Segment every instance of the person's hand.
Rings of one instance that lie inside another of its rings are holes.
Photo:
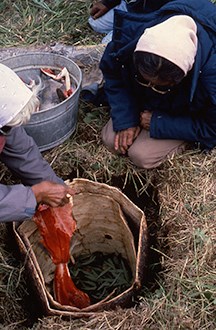
[[[138,135],[140,131],[140,127],[136,126],[138,127],[134,127],[123,130],[116,133],[114,143],[114,147],[116,151],[120,151],[123,154],[127,153],[126,152]]]
[[[98,2],[94,4],[93,5],[90,10],[90,14],[94,20],[95,19],[96,19],[102,16],[110,10],[101,2]]]
[[[38,204],[40,203],[48,205],[52,207],[55,207],[62,206],[69,202],[70,195],[71,196],[72,196],[76,193],[74,189],[71,188],[71,187],[64,184],[60,184],[48,181],[43,181],[37,184],[36,184],[31,187],[36,199],[36,200]]]
[[[142,112],[141,111],[140,118],[140,124],[144,129],[149,130],[150,128],[150,123],[152,115],[152,113],[150,111],[146,110]]]

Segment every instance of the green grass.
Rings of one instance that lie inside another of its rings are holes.
[[[28,0],[8,1],[2,0],[0,6],[0,46],[5,47],[18,46],[35,45],[58,42],[70,44],[93,44],[97,42],[97,35],[93,33],[88,25],[87,21],[89,13],[89,9],[90,1],[79,0],[77,1],[69,1],[55,0],[51,1],[35,0],[30,1]]]

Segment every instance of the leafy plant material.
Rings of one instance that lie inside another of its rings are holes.
[[[95,303],[105,298],[114,291],[114,295],[116,296],[121,293],[127,289],[131,286],[132,279],[132,275],[129,267],[126,260],[119,255],[111,254],[105,255],[100,252],[96,252],[91,255],[81,255],[77,260],[73,266],[72,263],[69,263],[69,270],[75,284],[78,287],[85,292],[91,297],[91,301]]]

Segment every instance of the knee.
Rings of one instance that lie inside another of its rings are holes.
[[[98,24],[97,20],[95,20],[91,17],[89,17],[88,20],[88,22],[92,29],[96,32],[101,32],[99,31],[98,30]]]
[[[106,125],[102,130],[101,135],[102,141],[105,146],[112,152],[115,152],[114,147],[114,138],[113,134],[109,134],[111,133],[106,129]]]
[[[106,19],[103,14],[103,16],[100,17],[96,19],[94,19],[90,16],[88,19],[88,22],[91,27],[95,32],[100,33],[108,33],[112,30],[112,26],[113,24],[112,20],[108,21]]]
[[[152,169],[157,167],[161,164],[163,160],[161,159],[155,158],[152,154],[148,153],[147,153],[143,150],[139,150],[135,148],[134,149],[133,146],[129,148],[128,152],[128,156],[130,159],[137,167],[145,169]]]
[[[91,16],[88,18],[88,22],[90,26],[95,32],[99,33],[106,33],[106,31],[104,32],[104,28],[103,23],[101,18],[95,19],[94,20]]]

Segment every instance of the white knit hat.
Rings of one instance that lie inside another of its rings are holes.
[[[0,128],[6,125],[23,109],[31,98],[33,94],[32,92],[18,76],[15,72],[6,66],[0,63]]]
[[[183,70],[185,74],[192,68],[195,58],[197,50],[197,35],[196,37],[197,28],[196,24],[192,18],[183,14],[178,16],[174,16],[168,19],[163,22],[152,27],[146,29],[138,41],[135,51],[140,51],[152,53],[156,55],[160,56],[170,61],[175,64]]]

